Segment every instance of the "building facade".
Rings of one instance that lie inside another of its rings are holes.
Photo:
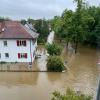
[[[35,53],[37,48],[37,40],[38,34],[30,29],[31,28],[26,27],[22,25],[18,22],[12,21],[6,21],[3,23],[4,25],[1,24],[0,30],[1,28],[0,35],[0,62],[33,62],[35,57]]]

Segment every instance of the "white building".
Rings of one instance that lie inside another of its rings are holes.
[[[35,57],[35,54],[37,46],[37,40],[38,34],[27,27],[23,26],[20,22],[14,21],[5,21],[1,23],[0,24],[0,62],[33,62]]]

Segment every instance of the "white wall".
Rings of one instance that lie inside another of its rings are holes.
[[[47,43],[52,44],[54,40],[54,38],[55,32],[53,31],[51,32],[50,32],[48,36]]]
[[[35,53],[36,55],[37,43],[37,39],[35,43],[33,43],[32,39],[31,41],[31,49],[32,61],[34,61],[35,57],[35,55],[33,58],[33,53]]]
[[[16,40],[12,39],[8,39],[7,42],[7,46],[8,47],[4,46],[4,42],[2,42],[6,40],[7,39],[4,39],[0,40],[0,50],[1,56],[0,61],[11,62],[31,62],[31,55],[32,52],[32,62],[34,60],[33,56],[33,52],[34,52],[37,46],[37,44],[36,42],[33,46],[32,41],[33,40],[26,40],[26,46],[25,47],[23,46],[17,46]],[[18,53],[27,53],[27,59],[23,58],[19,59],[18,57]],[[5,53],[9,53],[9,58],[5,58]],[[30,41],[31,43],[31,52],[30,54]],[[18,38],[17,40],[19,40]]]

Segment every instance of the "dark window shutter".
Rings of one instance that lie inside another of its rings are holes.
[[[20,53],[18,53],[18,58],[20,58]]]
[[[27,53],[25,53],[25,58],[27,58]]]
[[[17,46],[19,46],[19,41],[17,39]]]

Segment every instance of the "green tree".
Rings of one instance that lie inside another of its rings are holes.
[[[58,45],[53,43],[54,44],[47,44],[46,46],[47,52],[50,53],[48,54],[53,56],[54,55],[60,55],[62,51],[62,47]]]
[[[66,69],[65,68],[65,67],[62,60],[59,56],[49,56],[47,60],[47,70],[53,72],[61,72]]]
[[[55,16],[54,19],[51,20],[51,24],[52,28],[56,33],[56,37],[59,38],[59,37],[64,40],[66,40],[67,43],[70,42],[72,43],[74,48],[75,48],[75,52],[77,52],[78,43],[79,44],[83,44],[93,46],[97,47],[96,46],[98,45],[98,41],[100,41],[100,6],[96,7],[94,6],[90,6],[84,2],[86,0],[74,0],[77,5],[77,7],[75,11],[69,10],[65,9],[61,16]]]
[[[57,37],[61,37],[61,35],[60,31],[63,23],[62,24],[62,20],[60,16],[54,16],[54,19],[51,20],[51,26],[52,30],[54,30],[57,36]]]
[[[29,18],[27,19],[28,23],[30,23],[34,25],[35,21],[34,19]]]
[[[21,22],[21,24],[25,25],[26,24],[26,20],[24,19],[22,19]]]
[[[83,0],[73,0],[77,3],[77,7],[76,11],[72,20],[72,24],[71,22],[72,26],[69,30],[69,33],[71,30],[72,36],[71,37],[75,45],[74,47],[75,49],[75,54],[77,51],[78,44],[82,38],[83,31],[82,24],[82,10],[83,4]]]
[[[98,44],[98,41],[100,41],[99,39],[100,35],[100,7],[96,7],[92,6],[93,7],[89,7],[83,10],[84,11],[83,14],[83,27],[85,32],[83,40],[83,43],[87,44],[91,46],[95,46],[95,48]]]
[[[68,44],[68,42],[72,42],[74,44],[75,52],[77,52],[78,43],[79,43],[82,38],[83,31],[82,24],[82,12],[81,12],[83,5],[83,0],[75,0],[76,4],[77,2],[77,7],[76,12],[74,12],[70,10],[68,10],[66,9],[63,13],[61,17],[58,16],[54,17],[53,23],[52,27],[53,26],[56,33],[56,34],[58,33],[61,35],[56,35],[62,37],[63,39],[65,38],[67,42]]]
[[[49,24],[47,20],[43,19],[43,21],[41,18],[40,20],[36,20],[34,26],[37,31],[39,34],[38,42],[39,42],[42,43],[40,42],[45,43],[46,42],[48,34],[49,34]]]
[[[0,22],[5,21],[7,21],[12,20],[8,17],[0,17]]]
[[[70,40],[71,42],[71,35],[72,35],[69,31],[70,28],[72,24],[71,25],[72,21],[72,20],[74,13],[72,10],[68,10],[66,8],[62,14],[61,18],[63,23],[60,33],[61,33],[61,37],[67,42],[67,45]]]

